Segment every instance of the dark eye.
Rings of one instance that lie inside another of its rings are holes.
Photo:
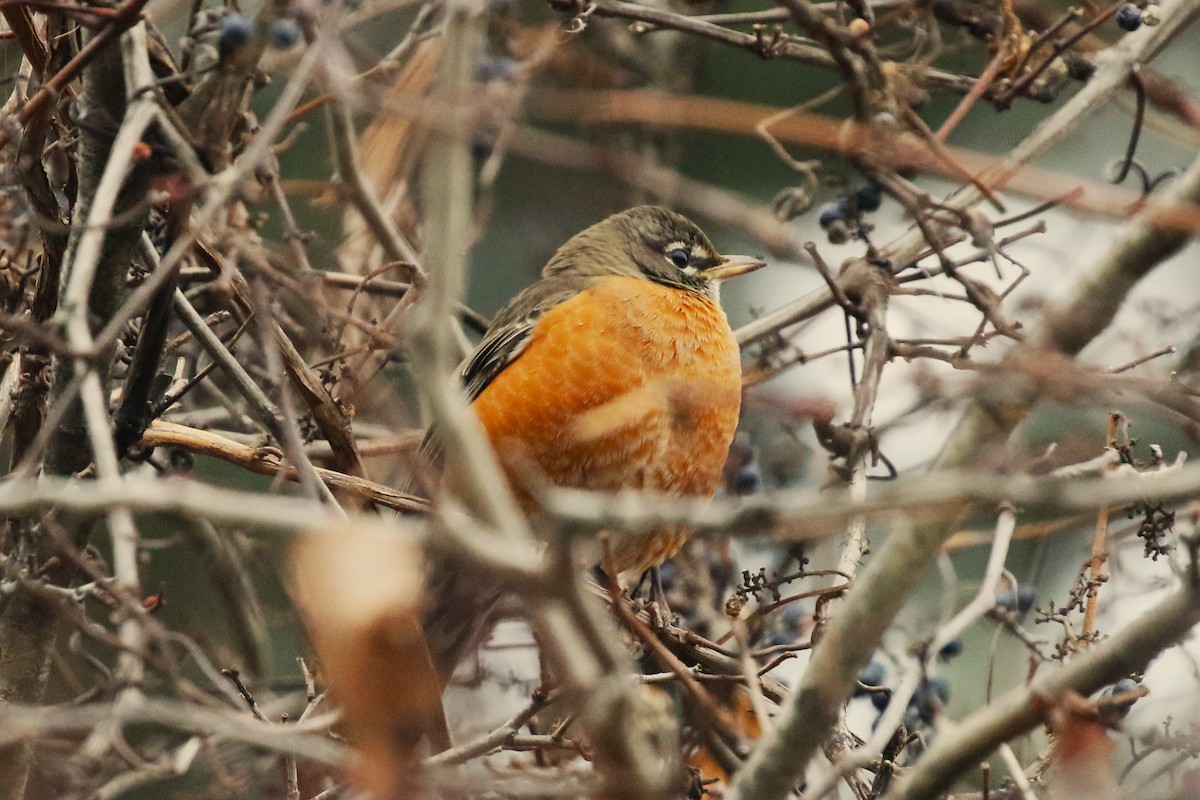
[[[687,249],[681,248],[675,248],[667,252],[667,257],[677,268],[682,269],[688,265],[691,255]]]

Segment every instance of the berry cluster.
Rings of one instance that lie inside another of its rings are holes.
[[[1141,684],[1132,678],[1126,677],[1107,687],[1102,691],[1098,698],[1101,702],[1101,712],[1105,717],[1114,722],[1127,716],[1137,698],[1123,699],[1119,702],[1112,702],[1108,699],[1122,695],[1127,695],[1138,690]]]
[[[1131,2],[1123,4],[1117,11],[1114,18],[1118,26],[1126,31],[1135,31],[1143,25],[1150,27],[1157,25],[1161,20],[1161,12],[1157,2],[1145,2],[1137,4]]]
[[[851,194],[824,205],[819,210],[818,224],[825,230],[831,244],[842,244],[849,240],[852,232],[862,230],[862,214],[877,211],[882,205],[883,195],[879,186],[873,182],[860,187]]]
[[[910,699],[904,715],[904,727],[912,732],[919,727],[931,725],[940,711],[948,704],[950,697],[950,683],[944,676],[927,676],[919,685]],[[869,696],[872,704],[881,716],[892,699],[892,689],[886,684],[887,670],[881,661],[873,660],[856,676],[855,697]],[[944,646],[938,654],[939,661],[948,661],[963,653],[963,644],[961,638],[956,638]]]
[[[904,716],[904,727],[910,731],[915,731],[918,727],[931,725],[950,699],[950,683],[944,676],[932,676],[923,680],[910,698]],[[869,696],[873,706],[882,715],[891,701],[892,695],[891,689],[884,685],[886,674],[885,668],[879,661],[873,661],[857,675],[856,697]]]
[[[239,50],[249,42],[254,32],[254,20],[237,13],[230,13],[223,18],[220,25],[218,39],[218,49],[221,57],[225,58]],[[294,47],[302,40],[302,31],[297,21],[289,17],[282,17],[272,21],[268,30],[268,40],[273,47],[284,50]]]
[[[1021,616],[1028,613],[1033,607],[1036,600],[1036,592],[1030,585],[1022,584],[1017,586],[1015,593],[1011,588],[998,589],[995,594],[995,610],[998,615],[1005,616],[1017,615]]]

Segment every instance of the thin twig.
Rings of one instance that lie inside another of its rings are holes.
[[[1108,533],[1109,506],[1103,504],[1097,511],[1088,566],[1089,584],[1083,622],[1079,642],[1081,647],[1087,646],[1095,629],[1102,568],[1108,557],[1106,542]],[[1118,429],[1124,417],[1119,411],[1109,413],[1105,447],[1106,451],[1116,451]],[[1110,464],[1108,469],[1113,470],[1117,464]]]

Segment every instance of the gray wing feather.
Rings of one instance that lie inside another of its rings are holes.
[[[586,288],[589,282],[588,277],[557,276],[545,279],[521,292],[497,314],[487,333],[474,352],[464,363],[460,372],[469,400],[474,401],[501,372],[518,357],[527,345],[531,334],[543,314]]]

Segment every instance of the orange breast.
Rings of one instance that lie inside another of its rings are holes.
[[[674,289],[636,278],[608,277],[544,315],[515,363],[498,375],[473,405],[527,509],[532,505],[528,488],[548,484],[604,491],[644,489],[686,496],[711,496],[716,489],[738,419],[741,395],[741,373],[737,344],[723,312],[715,301],[690,291]],[[677,533],[666,554],[651,559],[656,564],[674,552],[683,541]]]

